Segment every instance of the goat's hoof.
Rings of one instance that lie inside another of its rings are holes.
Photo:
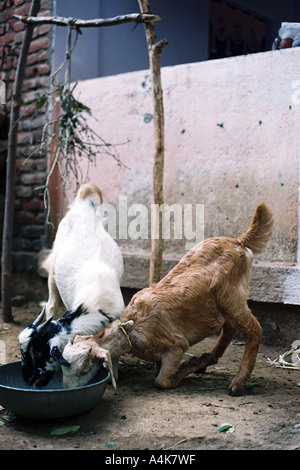
[[[243,395],[243,391],[244,391],[243,387],[235,386],[230,386],[228,393],[228,395],[232,396],[233,397],[237,397]]]

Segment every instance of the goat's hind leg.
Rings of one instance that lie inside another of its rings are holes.
[[[254,368],[259,348],[262,335],[262,329],[258,321],[251,312],[251,310],[246,305],[244,311],[238,315],[237,328],[244,336],[245,340],[245,349],[241,364],[238,372],[231,382],[229,389],[229,394],[232,396],[239,396],[243,390],[245,382],[249,379]]]

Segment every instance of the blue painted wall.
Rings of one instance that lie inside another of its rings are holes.
[[[83,29],[78,41],[72,62],[72,80],[85,79],[122,73],[148,68],[148,55],[143,24],[136,25],[128,24],[101,28]],[[209,49],[209,30],[210,0],[148,0],[153,13],[160,15],[163,20],[155,23],[157,39],[167,38],[169,42],[162,55],[162,66],[176,65],[182,63],[196,62],[208,59]],[[60,16],[88,19],[113,17],[121,14],[139,12],[138,0],[55,0],[56,14]],[[282,21],[300,21],[300,13],[299,0],[286,0],[282,2],[274,2],[274,0],[231,0],[232,4],[261,16],[269,20],[268,48],[271,49],[272,42]],[[66,28],[56,26],[55,31],[54,66],[58,67],[64,59],[66,36]]]

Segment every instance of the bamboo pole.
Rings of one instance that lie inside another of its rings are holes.
[[[164,118],[163,97],[161,81],[161,55],[164,48],[169,42],[165,39],[157,42],[155,29],[153,23],[144,23],[149,56],[149,63],[152,86],[152,90],[154,110],[153,118],[154,126],[154,148],[153,175],[153,204],[160,206],[164,203],[163,188],[164,158]],[[149,284],[151,285],[157,282],[161,279],[162,267],[162,260],[164,247],[164,243],[162,231],[162,215],[161,211],[154,210],[152,220],[153,225],[152,229],[152,233],[158,233],[158,239],[152,236],[151,245],[151,253],[149,279]],[[138,0],[141,13],[152,14],[147,0]]]

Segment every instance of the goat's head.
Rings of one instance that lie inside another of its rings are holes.
[[[34,322],[27,326],[19,335],[19,340],[21,351],[21,361],[24,380],[31,385],[35,384],[38,387],[47,385],[53,375],[59,368],[59,363],[67,364],[57,346],[50,348],[49,341],[57,334],[59,327],[56,322],[53,322],[51,318],[44,322],[45,310],[45,306],[41,313]]]
[[[86,336],[81,336],[77,335],[72,343],[70,340],[65,347],[63,353],[64,359],[68,365],[62,365],[63,377],[63,382],[64,388],[72,388],[84,386],[94,378],[102,365],[110,370],[111,378],[114,389],[116,385],[111,357],[109,351],[98,346],[96,342]]]

